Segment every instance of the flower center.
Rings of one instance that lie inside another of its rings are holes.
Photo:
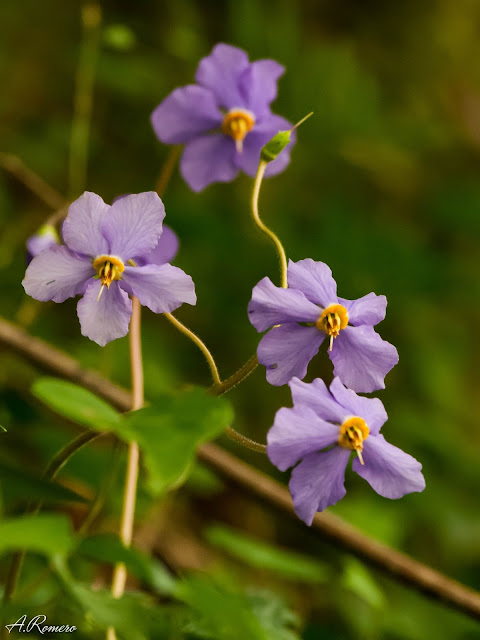
[[[120,279],[125,267],[123,262],[119,257],[108,255],[100,255],[93,262],[93,267],[97,272],[99,278],[102,284],[97,300],[99,300],[105,286],[109,288],[112,282],[112,281]]]
[[[252,129],[255,123],[255,118],[253,113],[247,110],[239,109],[236,108],[231,110],[226,114],[221,127],[223,133],[232,137],[235,142],[237,152],[241,153],[243,150],[243,141],[248,132]]]
[[[355,450],[359,458],[361,464],[364,465],[362,454],[364,440],[369,436],[369,428],[366,423],[365,420],[357,416],[353,416],[344,421],[340,428],[340,434],[338,444],[343,447]]]
[[[345,329],[348,323],[349,318],[347,310],[342,304],[333,304],[325,308],[316,323],[316,327],[320,330],[324,331],[330,338],[330,343],[329,350],[332,351],[333,341],[339,334],[340,330]]]

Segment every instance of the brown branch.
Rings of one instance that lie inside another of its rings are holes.
[[[480,594],[406,555],[372,539],[330,512],[315,515],[312,528],[334,544],[356,555],[364,561],[381,570],[389,576],[434,599],[475,619],[480,620]],[[94,372],[83,370],[74,359],[0,318],[0,343],[10,348],[34,364],[51,373],[68,379],[95,392],[122,410],[129,410],[131,403],[131,394]],[[207,444],[200,447],[198,458],[223,478],[299,521],[293,510],[292,502],[288,490],[268,476],[258,471],[214,444]]]
[[[51,208],[55,210],[63,209],[66,205],[66,201],[61,194],[49,185],[45,180],[24,164],[22,160],[16,156],[8,153],[0,152],[0,166],[12,174],[40,199]]]

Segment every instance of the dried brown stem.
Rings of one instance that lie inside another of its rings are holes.
[[[356,555],[364,561],[404,584],[473,618],[480,620],[480,594],[416,560],[371,538],[333,514],[324,513],[315,515],[312,528],[337,546]],[[41,368],[90,389],[123,411],[131,408],[131,394],[94,372],[83,370],[74,359],[0,318],[0,342]],[[200,447],[198,458],[226,480],[297,520],[288,490],[268,476],[254,469],[244,462],[214,444],[207,444]]]

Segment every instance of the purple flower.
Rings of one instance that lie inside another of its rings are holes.
[[[23,283],[26,293],[38,300],[60,302],[77,295],[83,295],[77,307],[82,333],[101,346],[127,334],[132,307],[129,295],[136,295],[142,305],[149,307],[155,313],[171,312],[183,303],[196,304],[193,280],[180,269],[169,264],[158,263],[157,249],[162,232],[162,223],[165,213],[163,203],[155,192],[128,195],[109,206],[95,193],[86,192],[71,205],[63,226],[64,245],[51,247],[34,258],[28,268]],[[171,236],[166,248],[171,256],[176,241]]]
[[[338,378],[334,379],[329,390],[320,378],[307,385],[294,377],[289,384],[294,404],[294,408],[281,408],[276,414],[274,424],[267,436],[267,453],[272,463],[282,471],[294,466],[289,485],[296,513],[307,525],[311,524],[316,511],[321,511],[342,499],[346,493],[344,485],[345,473],[352,449],[357,455],[353,462],[353,470],[366,480],[379,495],[395,500],[409,493],[422,491],[425,487],[425,481],[421,471],[422,465],[411,456],[387,442],[379,432],[387,417],[383,404],[378,399],[358,396],[354,391],[345,388]]]
[[[44,250],[50,248],[51,246],[59,244],[59,238],[55,227],[50,224],[46,224],[40,227],[36,233],[28,238],[26,243],[27,249],[27,264],[29,264],[34,257]]]
[[[200,191],[211,183],[232,181],[240,170],[251,176],[255,176],[259,162],[261,148],[280,130],[289,130],[292,125],[283,118],[270,112],[270,103],[276,98],[278,78],[284,73],[284,67],[273,60],[265,59],[250,63],[247,54],[240,49],[226,44],[217,44],[210,55],[200,61],[195,78],[196,84],[175,89],[154,111],[151,118],[154,130],[158,138],[166,144],[185,144],[180,166],[182,175],[193,191]],[[283,171],[289,162],[290,144],[281,155],[268,165],[265,176],[271,176]]]
[[[259,362],[267,367],[267,380],[272,384],[278,386],[285,384],[294,376],[302,379],[306,375],[308,364],[318,351],[325,338],[329,338],[328,353],[334,365],[334,374],[340,378],[346,386],[358,392],[369,392],[384,388],[384,377],[398,361],[398,353],[394,346],[380,338],[372,327],[385,318],[387,301],[385,297],[371,293],[357,300],[347,300],[337,296],[337,285],[327,264],[307,259],[295,263],[290,260],[287,274],[289,289],[275,287],[269,278],[264,278],[254,288],[248,310],[250,321],[259,332],[272,328],[261,340],[257,350]]]

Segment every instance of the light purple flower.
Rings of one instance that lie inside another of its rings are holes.
[[[27,264],[29,264],[34,257],[44,250],[60,243],[58,234],[54,226],[50,224],[46,224],[38,229],[36,233],[28,238],[26,243],[27,249]]]
[[[215,46],[211,54],[200,61],[195,78],[197,84],[188,85],[174,90],[154,111],[151,118],[153,128],[159,140],[167,144],[185,144],[180,166],[182,175],[193,191],[199,192],[211,183],[232,181],[240,170],[254,177],[259,163],[261,149],[278,131],[291,129],[292,123],[270,112],[270,104],[277,96],[277,80],[284,72],[284,67],[273,60],[265,59],[250,63],[247,54],[239,48],[220,43]],[[289,162],[289,153],[295,137],[293,131],[291,144],[267,167],[265,175],[270,176],[283,171]]]
[[[289,486],[297,515],[308,525],[312,523],[315,513],[338,502],[346,493],[344,485],[345,473],[352,449],[357,455],[352,464],[353,470],[366,480],[379,495],[392,499],[398,499],[409,493],[422,491],[425,487],[425,481],[421,471],[422,465],[411,456],[386,441],[379,431],[388,418],[383,405],[379,399],[358,396],[354,391],[345,388],[338,378],[334,378],[329,391],[322,379],[316,379],[308,385],[294,377],[290,382],[294,408],[281,408],[276,414],[274,424],[267,436],[267,453],[272,463],[282,471],[294,466]]]
[[[82,333],[101,346],[127,334],[132,308],[129,295],[135,295],[142,304],[156,313],[171,312],[183,303],[195,304],[196,298],[192,279],[180,269],[169,264],[158,263],[159,256],[155,254],[162,234],[162,223],[165,213],[162,201],[155,192],[128,195],[109,206],[95,193],[86,192],[71,205],[63,226],[64,245],[51,247],[34,258],[28,268],[23,283],[26,293],[38,300],[60,302],[77,295],[83,295],[77,307]],[[171,236],[163,248],[163,257],[177,248]]]
[[[394,346],[380,338],[372,327],[385,318],[387,301],[385,297],[371,293],[357,300],[347,300],[337,296],[337,286],[330,269],[325,263],[306,259],[295,263],[290,261],[288,267],[288,289],[277,287],[267,278],[262,279],[254,288],[248,310],[250,321],[259,332],[272,328],[261,340],[257,351],[259,362],[267,367],[267,380],[272,384],[278,386],[285,384],[293,377],[305,378],[309,361],[315,356],[324,340],[329,337],[328,353],[334,365],[334,374],[340,378],[346,386],[358,392],[368,392],[385,388],[384,377],[398,361],[398,353]]]

